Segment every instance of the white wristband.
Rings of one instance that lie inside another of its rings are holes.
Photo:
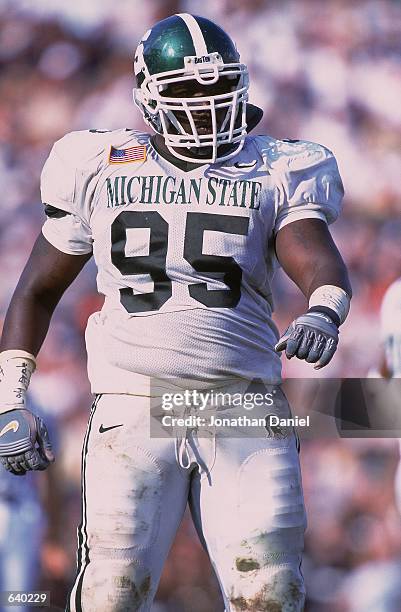
[[[346,292],[342,288],[332,285],[324,285],[317,288],[311,295],[309,301],[309,308],[316,306],[324,306],[329,308],[337,314],[340,320],[340,325],[344,322],[348,314],[350,306],[350,298]]]
[[[0,353],[0,414],[17,408],[21,409],[25,407],[25,397],[30,381],[31,376],[36,367],[36,360],[34,356],[26,351],[18,350],[8,350]]]

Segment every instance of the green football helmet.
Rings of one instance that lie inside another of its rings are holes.
[[[248,98],[249,79],[247,66],[241,63],[239,54],[232,40],[221,28],[206,18],[180,13],[163,20],[145,33],[136,50],[134,62],[134,69],[137,86],[134,90],[134,101],[140,109],[147,124],[156,132],[162,135],[169,151],[176,157],[185,161],[211,163],[228,159],[238,153],[243,146],[246,134],[246,105]]]

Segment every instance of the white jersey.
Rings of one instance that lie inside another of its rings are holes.
[[[69,133],[55,144],[42,172],[42,202],[68,214],[62,214],[48,207],[51,215],[43,225],[43,234],[50,243],[63,252],[74,254],[93,253],[98,269],[98,291],[106,296],[102,310],[89,318],[86,335],[89,375],[94,393],[136,393],[138,388],[138,377],[185,378],[206,381],[235,378],[260,378],[275,384],[281,381],[280,357],[273,350],[279,334],[272,320],[271,280],[277,264],[273,247],[274,236],[284,225],[303,218],[316,218],[331,223],[339,214],[343,190],[335,159],[330,151],[318,144],[302,141],[281,141],[268,136],[248,136],[242,150],[229,161],[201,166],[188,172],[182,171],[157,153],[148,134],[122,129],[111,131],[86,131]]]
[[[381,323],[381,333],[383,342],[385,347],[386,359],[388,367],[391,372],[393,377],[401,377],[401,278],[390,285],[385,294],[382,303],[380,315]]]

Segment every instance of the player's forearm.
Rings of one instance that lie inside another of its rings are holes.
[[[296,281],[301,290],[308,300],[313,292],[318,288],[325,285],[330,285],[339,287],[345,291],[352,298],[352,290],[349,279],[347,269],[341,258],[336,256],[336,253],[332,253],[325,261],[315,261],[308,267],[304,268],[303,273],[299,275]]]
[[[289,224],[280,230],[276,238],[276,252],[280,263],[287,275],[293,280],[308,300],[317,288],[326,285],[331,285],[341,288],[351,297],[352,291],[348,276],[347,269],[325,223],[315,219],[306,219]]]
[[[12,299],[5,319],[2,336],[0,344],[0,351],[15,349],[24,350],[36,356],[42,346],[48,330],[51,318],[58,301],[54,296],[44,295],[37,295],[32,292],[22,292],[17,289]]]

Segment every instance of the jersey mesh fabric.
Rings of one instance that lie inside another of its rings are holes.
[[[279,335],[272,319],[271,279],[277,266],[273,245],[274,234],[287,223],[303,218],[317,218],[332,222],[339,213],[343,191],[335,159],[330,151],[315,143],[279,141],[270,137],[248,137],[242,152],[226,162],[202,166],[186,174],[157,154],[147,135],[127,130],[101,133],[75,132],[56,142],[42,175],[42,192],[48,204],[60,205],[69,215],[46,222],[44,232],[48,241],[61,251],[81,253],[92,247],[98,270],[98,290],[106,296],[104,308],[90,318],[86,334],[89,375],[94,393],[136,393],[140,376],[193,378],[199,380],[212,380],[236,377],[259,378],[276,384],[280,379],[280,358],[272,349]],[[121,163],[111,162],[110,151],[120,149]]]

